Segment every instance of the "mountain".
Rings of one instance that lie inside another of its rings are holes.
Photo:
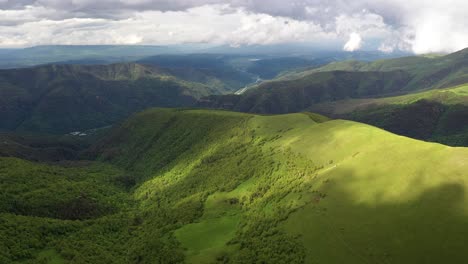
[[[205,107],[222,107],[226,105],[228,109],[251,112],[264,113],[284,113],[301,111],[317,103],[325,101],[334,101],[349,98],[358,98],[379,97],[409,93],[413,91],[448,87],[468,82],[468,49],[444,56],[417,56],[383,60],[372,62],[348,61],[331,63],[325,66],[307,70],[292,71],[284,73],[274,80],[265,82],[259,85],[252,87],[249,91],[238,97],[228,96],[206,98],[201,105]]]
[[[408,73],[412,76],[412,80],[402,89],[409,91],[414,90],[434,88],[444,88],[468,82],[468,48],[457,52],[443,56],[413,56],[400,58],[372,61],[374,62],[350,61],[344,61],[332,63],[320,68],[304,71],[283,76],[282,79],[292,79],[301,78],[315,72],[342,71],[356,71],[369,72],[378,71],[382,72],[402,70]]]
[[[267,116],[209,110],[151,109],[133,116],[90,147],[84,155],[93,162],[71,162],[66,165],[39,164],[12,158],[0,158],[0,181],[2,192],[0,202],[0,261],[4,263],[18,262],[29,263],[215,263],[424,263],[463,262],[467,257],[466,251],[468,216],[465,211],[468,200],[465,194],[468,185],[465,179],[468,163],[468,150],[419,141],[395,135],[371,126],[345,120],[329,120],[319,115],[307,113]]]
[[[464,88],[449,89],[454,85],[464,84],[468,82],[468,49],[444,56],[416,56],[368,62],[350,61],[331,63],[325,66],[307,70],[296,70],[285,72],[275,79],[252,86],[239,95],[221,95],[209,96],[198,101],[199,107],[267,114],[275,114],[311,111],[334,117],[354,120],[374,125],[398,134],[420,139],[438,142],[454,146],[468,146],[467,132],[465,124],[468,119],[464,92]],[[352,113],[353,107],[374,104],[379,105],[372,108],[361,109]],[[387,97],[399,98],[407,103],[392,103],[393,99],[382,99]],[[426,101],[416,102],[415,98],[419,100],[425,99]],[[408,96],[394,97],[407,94]]]
[[[193,82],[184,80],[185,76],[178,77],[177,73],[168,69],[129,63],[129,64],[95,65],[90,66],[78,65],[50,65],[30,68],[7,70],[0,70],[0,129],[12,131],[25,131],[55,133],[66,133],[91,129],[107,126],[126,118],[131,114],[149,107],[158,106],[172,107],[189,106],[193,105],[198,98],[213,94],[221,94],[227,92],[222,88],[218,88],[209,84]]]
[[[221,108],[243,112],[264,113],[284,113],[299,112],[317,103],[329,101],[334,101],[347,98],[354,98],[378,96],[403,92],[403,87],[411,81],[411,75],[403,71],[377,72],[357,72],[334,71],[330,72],[318,72],[299,79],[282,81],[270,81],[264,82],[240,95],[211,96],[199,101],[200,107],[217,108]]]
[[[250,47],[253,50],[240,48],[235,52],[231,49],[210,49],[206,51],[208,53],[186,54],[162,54],[145,58],[137,61],[146,64],[153,64],[161,67],[176,68],[192,68],[208,70],[212,72],[216,72],[221,76],[228,78],[234,76],[257,76],[262,79],[272,79],[281,74],[286,75],[290,72],[299,72],[308,69],[314,69],[328,64],[328,63],[353,59],[360,59],[364,61],[368,61],[391,57],[401,57],[403,54],[396,54],[390,55],[381,53],[365,52],[357,52],[353,53],[332,51],[314,50],[306,49],[301,52],[292,52],[287,48],[288,52],[269,52],[267,47],[262,46],[257,49]]]
[[[0,119],[1,117],[0,130],[8,131],[35,132],[61,134],[98,128],[114,124],[134,113],[149,107],[193,107],[199,99],[207,96],[233,93],[261,80],[261,78],[271,78],[282,72],[304,67],[319,67],[332,59],[326,58],[321,59],[290,57],[285,58],[262,56],[202,54],[167,55],[148,56],[135,63],[122,63],[102,65],[86,65],[81,63],[98,62],[92,59],[81,61],[73,61],[27,68],[0,70]],[[69,46],[33,47],[29,52],[37,55],[41,53],[51,58],[76,49],[78,54],[99,54],[103,55],[125,53],[135,49],[142,53],[154,51],[155,47],[98,46],[81,47]]]
[[[235,60],[247,60],[247,58],[217,54],[187,54],[185,55],[159,55],[145,58],[138,61],[138,63],[171,69],[179,75],[183,76],[187,76],[190,80],[205,83],[209,83],[217,87],[222,87],[228,90],[236,91],[255,81],[256,77],[250,73],[241,69],[232,63]],[[210,76],[214,80],[207,79],[206,76]]]

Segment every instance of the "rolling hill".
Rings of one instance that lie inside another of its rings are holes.
[[[468,119],[466,105],[467,100],[464,94],[466,88],[453,88],[453,85],[465,84],[468,80],[468,48],[455,53],[443,56],[417,56],[367,62],[352,61],[336,62],[314,69],[288,72],[273,80],[264,82],[252,87],[240,95],[217,95],[204,98],[197,103],[200,107],[231,110],[243,112],[270,114],[278,114],[311,111],[335,117],[354,120],[375,125],[395,133],[419,139],[434,141],[455,146],[468,146],[465,123]],[[370,108],[363,109],[362,106],[377,104],[369,113]],[[358,106],[363,110],[351,113],[353,108]],[[423,99],[426,101],[416,102]]]
[[[0,184],[3,191],[0,207],[0,258],[1,262],[46,263],[94,263],[98,262],[119,263],[380,263],[460,263],[466,259],[468,215],[465,209],[468,202],[465,193],[467,188],[468,150],[419,141],[395,135],[374,127],[350,121],[328,119],[319,115],[306,113],[266,116],[209,110],[151,109],[131,117],[90,148],[84,155],[96,161],[86,165],[76,162],[63,166],[38,164],[11,158],[0,158]]]
[[[240,95],[210,96],[199,101],[200,107],[215,108],[219,108],[244,112],[277,114],[284,113],[300,112],[313,105],[322,102],[326,102],[349,98],[364,98],[402,92],[405,85],[411,81],[411,76],[407,73],[403,71],[379,72],[357,72],[333,71],[331,72],[318,72],[299,79],[280,81],[270,81],[264,82]]]
[[[139,64],[152,65],[159,67],[168,68],[175,74],[191,81],[199,82],[209,84],[213,87],[222,88],[231,91],[236,91],[251,83],[255,82],[256,78],[253,74],[248,72],[240,66],[235,64],[235,61],[241,61],[244,63],[248,63],[248,57],[238,56],[231,56],[219,54],[197,54],[169,55],[165,54],[145,58],[138,61]]]
[[[154,106],[175,107],[191,106],[201,97],[210,95],[227,93],[226,86],[216,85],[223,82],[213,77],[200,73],[179,75],[176,70],[138,64],[129,63],[127,64],[95,65],[51,65],[20,69],[6,70],[0,70],[0,129],[11,131],[24,131],[52,133],[66,133],[91,129],[107,126],[119,121],[138,111]],[[203,82],[206,78],[211,82]],[[204,80],[195,81],[196,78]]]
[[[409,73],[412,77],[411,81],[406,84],[402,89],[408,91],[435,88],[445,88],[466,83],[468,82],[468,49],[466,49],[444,56],[415,56],[373,61],[374,62],[345,61],[335,62],[319,68],[284,75],[279,78],[287,80],[293,79],[302,78],[311,74],[319,72],[340,71],[352,71],[371,72],[375,71],[384,72],[401,70]]]
[[[402,96],[373,99],[351,99],[319,104],[312,106],[309,110],[315,111],[330,116],[349,119],[374,125],[385,129],[394,133],[420,139],[438,142],[454,146],[468,146],[468,84],[454,87],[410,94]]]
[[[333,101],[351,98],[362,98],[379,97],[411,93],[415,91],[444,88],[466,83],[468,82],[468,48],[455,53],[444,56],[416,56],[366,62],[360,61],[345,61],[333,62],[322,67],[318,67],[308,70],[292,70],[284,73],[275,79],[265,82],[253,87],[239,97],[228,96],[212,97],[203,100],[202,106],[259,113],[284,113],[301,111],[317,103],[328,101]]]

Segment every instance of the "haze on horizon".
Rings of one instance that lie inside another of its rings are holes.
[[[293,1],[271,0],[120,0],[0,0],[0,48],[21,47],[40,45],[99,45],[103,44],[150,45],[164,45],[194,43],[237,46],[248,45],[263,45],[291,43],[309,43],[314,45],[335,46],[347,51],[366,50],[379,50],[385,52],[402,51],[415,53],[452,52],[468,47],[468,21],[464,12],[468,7],[468,2],[461,0],[434,0],[429,2],[421,0],[406,1],[402,0],[358,0],[354,1],[330,0],[297,0]]]

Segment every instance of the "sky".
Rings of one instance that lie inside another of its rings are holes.
[[[418,54],[446,52],[452,52],[468,47],[468,17],[465,13],[468,8],[468,1],[463,0],[280,0],[70,0],[0,0],[0,47],[26,47],[38,45],[134,44],[145,45],[165,45],[195,43],[236,46],[251,45],[266,45],[288,43],[307,43],[342,47],[343,50],[351,52],[363,49],[373,49],[385,52],[404,51]]]

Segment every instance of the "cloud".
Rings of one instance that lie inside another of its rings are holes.
[[[362,47],[362,39],[360,35],[356,33],[351,33],[349,38],[348,42],[344,45],[343,50],[350,52],[352,52],[358,50]]]
[[[348,47],[352,46],[349,38],[352,33],[359,35],[362,43],[354,46],[361,48],[373,48],[388,52],[399,50],[412,51],[416,53],[437,52],[449,52],[468,47],[468,20],[465,15],[468,5],[467,0],[433,0],[429,2],[422,0],[357,0],[353,1],[335,0],[296,0],[292,1],[276,0],[98,0],[0,0],[0,45],[73,44],[98,44],[103,43],[116,44],[131,43],[154,44],[200,42],[209,42],[235,45],[252,44],[266,44],[286,42],[340,42]],[[376,42],[380,42],[374,47],[368,46]]]
[[[10,15],[10,23],[18,22],[17,26],[0,26],[0,45],[7,46],[21,45],[19,46],[50,44],[154,44],[165,45],[185,43],[203,43],[226,44],[234,46],[260,44],[273,44],[289,42],[312,42],[329,41],[335,39],[335,33],[325,33],[321,26],[309,21],[302,21],[283,17],[252,13],[240,8],[234,9],[227,5],[209,5],[189,9],[184,11],[148,11],[138,12],[126,19],[88,18],[67,18],[58,20],[48,19],[34,19],[33,14],[42,14],[42,7],[28,8],[32,17],[22,16],[21,21],[14,19],[15,15]],[[0,17],[12,12],[16,14],[24,11],[0,11]]]

